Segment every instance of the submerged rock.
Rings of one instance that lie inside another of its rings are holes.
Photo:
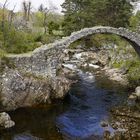
[[[110,131],[108,131],[106,130],[103,135],[104,139],[105,140],[109,140],[110,139],[110,135],[111,135]]]
[[[136,104],[137,96],[135,94],[131,94],[128,98],[128,105],[134,106]]]
[[[1,113],[0,114],[0,128],[3,129],[11,128],[11,127],[15,126],[15,122],[11,120],[11,117],[5,112]]]
[[[104,121],[101,121],[100,125],[103,127],[107,127],[108,126],[108,122]]]

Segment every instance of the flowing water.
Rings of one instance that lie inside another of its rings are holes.
[[[105,129],[100,125],[101,121],[110,121],[110,113],[109,111],[111,107],[121,104],[125,103],[128,92],[127,92],[126,88],[123,87],[114,82],[109,80],[102,74],[98,76],[93,76],[91,73],[79,71],[79,75],[75,78],[79,81],[72,86],[68,96],[64,102],[56,102],[53,106],[49,106],[41,105],[37,107],[19,109],[15,111],[9,113],[13,121],[15,121],[16,125],[14,128],[1,132],[0,133],[0,140],[64,140],[98,140],[96,139],[102,140],[102,136]],[[107,128],[113,133],[115,131],[110,127]]]

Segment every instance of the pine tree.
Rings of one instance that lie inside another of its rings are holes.
[[[64,33],[68,36],[71,32],[79,30],[86,27],[92,27],[98,25],[110,26],[117,27],[125,27],[129,25],[129,18],[131,17],[132,13],[132,5],[126,0],[64,0],[66,1],[62,4],[64,16],[64,21],[63,25]]]

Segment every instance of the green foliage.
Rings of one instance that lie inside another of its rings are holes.
[[[43,44],[47,44],[52,43],[56,40],[60,39],[62,37],[55,35],[45,35],[45,34],[41,36],[41,41]]]
[[[104,34],[95,34],[97,35],[92,35],[91,38],[93,46],[91,47],[95,46],[94,47],[100,48],[104,46],[111,46],[113,44],[114,45],[115,44],[119,46],[119,42],[120,43],[122,39],[120,39],[120,37],[116,35]]]
[[[0,49],[0,59],[4,57],[5,57],[6,53],[4,50]]]
[[[54,24],[59,24],[60,25],[61,24],[63,20],[63,16],[59,14],[55,13],[48,12],[47,16],[46,17],[46,21],[45,21],[47,25],[46,26],[51,22],[56,23]],[[40,12],[36,12],[34,16],[34,26],[37,27],[44,27],[44,23],[45,13],[42,11],[38,11]]]
[[[44,14],[41,12],[36,12],[35,15],[35,19],[34,26],[37,27],[43,27],[44,25],[43,26],[44,22]]]
[[[66,35],[69,35],[71,32],[76,31],[81,29],[81,28],[94,26],[99,25],[111,26],[116,27],[125,27],[129,25],[129,19],[132,14],[132,5],[126,0],[65,0],[65,1],[62,6],[64,10],[63,12],[64,14],[64,19],[63,28]]]
[[[130,85],[134,86],[138,86],[140,82],[140,60],[139,59],[129,62],[130,67],[129,68],[128,75],[128,79],[130,83]]]
[[[48,26],[49,34],[52,35],[53,34],[53,30],[58,30],[59,28],[59,24],[56,23],[52,21],[50,22],[49,22]]]
[[[14,27],[12,27],[9,29],[8,29],[7,25],[4,29],[4,32],[0,31],[2,32],[0,32],[1,36],[2,39],[1,40],[2,44],[1,49],[5,50],[8,53],[22,53],[30,51],[36,48],[37,47],[38,47],[35,42],[36,36],[34,34],[21,31],[16,30]]]
[[[71,44],[70,44],[69,48],[72,49],[76,49],[78,45],[80,45],[84,43],[85,42],[81,39],[82,40],[78,40],[74,42]]]
[[[116,35],[106,34],[94,34],[96,35],[92,35],[81,39],[75,42],[70,45],[71,48],[75,48],[79,45],[81,45],[87,48],[89,48],[93,47],[99,49],[100,49],[106,46],[106,47],[111,46],[117,45],[119,47],[116,50],[116,51],[123,48],[123,50],[125,49],[128,44],[129,46],[129,43],[120,37]],[[132,51],[132,49],[128,50],[128,49],[127,47],[127,51]]]
[[[14,19],[10,20],[10,11],[6,9],[3,11],[0,7],[0,49],[3,50],[8,53],[25,53],[33,50],[41,45],[41,43],[48,43],[52,42],[56,39],[60,37],[57,36],[61,35],[62,37],[62,33],[60,34],[59,28],[61,23],[64,17],[56,13],[53,13],[49,12],[45,13],[43,12],[45,11],[41,10],[43,5],[39,8],[41,9],[37,12],[35,12],[29,17],[33,17],[28,21],[28,24],[24,19],[24,14],[25,13],[21,12],[14,13],[13,18]],[[43,33],[45,32],[44,30],[46,29],[46,34]],[[48,31],[50,34],[52,35],[48,35]],[[4,15],[4,19],[3,17]],[[53,32],[53,36],[52,34]]]
[[[131,16],[130,21],[130,28],[135,31],[140,33],[140,12],[139,10],[136,14],[136,15]]]

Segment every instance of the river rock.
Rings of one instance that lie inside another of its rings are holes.
[[[108,122],[104,121],[100,121],[102,122],[100,123],[102,127],[107,127],[108,126]]]
[[[11,128],[11,127],[15,126],[15,122],[11,120],[11,117],[9,116],[10,115],[5,112],[1,113],[0,114],[0,127],[3,129]]]
[[[132,106],[134,106],[136,104],[137,96],[135,94],[131,94],[128,99],[128,104]]]
[[[138,86],[137,88],[136,86],[135,92],[140,94],[140,86]]]
[[[76,65],[70,64],[62,64],[62,66],[71,70],[76,70],[77,69]]]
[[[125,74],[124,76],[121,72],[122,71],[117,68],[114,68],[112,69],[108,67],[106,67],[101,70],[105,71],[105,73],[108,77],[108,78],[121,84],[122,85],[126,85],[130,84],[128,82],[128,80]]]
[[[103,135],[104,139],[105,140],[109,140],[110,139],[110,135],[111,135],[110,131],[108,131],[106,130]]]
[[[136,100],[134,101],[139,100],[140,100],[140,86],[138,86],[137,88],[136,86],[135,92],[130,95],[129,98],[131,100]]]
[[[99,69],[100,67],[100,66],[92,64],[89,64],[89,67],[91,67],[95,69]]]
[[[140,86],[138,86],[135,90],[135,94],[138,98],[139,100],[140,98]]]

